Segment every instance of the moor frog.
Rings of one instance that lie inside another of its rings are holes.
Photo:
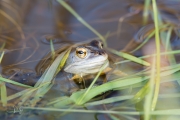
[[[97,73],[105,62],[107,62],[106,66],[104,67],[108,67],[109,62],[108,60],[108,56],[104,49],[103,50],[103,45],[101,41],[97,40],[94,40],[90,42],[89,43],[73,45],[72,49],[66,62],[63,70],[68,73],[69,73],[83,77],[87,75]],[[36,72],[38,76],[40,75],[52,64],[53,60],[51,53],[49,53],[44,59],[40,61],[38,65],[36,67]],[[22,77],[22,76],[28,77],[28,76],[23,74],[23,69],[19,71],[21,71],[21,74],[18,74],[18,76],[14,73],[13,74],[11,69],[11,75],[12,80],[14,80],[18,82],[25,83],[24,81],[26,80],[30,80],[30,79]],[[71,46],[66,46],[63,48],[61,48],[55,51],[55,54],[54,59],[65,50]],[[9,70],[6,72],[6,76],[10,76],[8,72]],[[26,70],[25,74],[28,74]],[[33,79],[35,78],[33,73]],[[12,77],[12,74],[13,75],[15,76]],[[20,80],[22,78],[24,79],[22,80]],[[36,82],[37,78],[36,80],[33,82]],[[17,71],[13,71],[16,72],[17,74]],[[20,78],[19,81],[18,78],[19,78]],[[31,77],[30,75],[29,77]]]

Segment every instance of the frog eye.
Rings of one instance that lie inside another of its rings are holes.
[[[80,58],[85,58],[87,55],[87,49],[83,48],[76,48],[76,55]]]
[[[100,45],[101,50],[102,49],[104,45],[103,44],[102,42]]]
[[[98,45],[100,49],[103,49],[103,43],[101,42],[99,42]]]

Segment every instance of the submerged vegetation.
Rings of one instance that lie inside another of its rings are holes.
[[[51,48],[53,63],[49,66],[38,80],[34,86],[29,86],[0,76],[0,89],[1,97],[0,101],[1,105],[1,109],[9,113],[24,112],[21,110],[33,110],[53,112],[60,112],[59,117],[73,112],[82,113],[94,113],[95,118],[97,114],[105,114],[114,120],[122,118],[127,119],[134,120],[134,115],[139,116],[140,119],[148,120],[153,119],[157,116],[176,115],[180,115],[180,108],[168,109],[164,109],[162,110],[158,108],[159,100],[162,99],[176,99],[180,97],[179,93],[160,94],[160,90],[161,84],[171,82],[177,82],[179,85],[180,65],[177,61],[176,63],[175,55],[179,54],[180,50],[173,50],[170,43],[171,35],[180,36],[177,32],[173,33],[173,31],[180,31],[176,24],[166,20],[159,10],[158,5],[156,0],[145,0],[143,8],[143,23],[145,27],[148,23],[149,16],[153,19],[152,29],[143,37],[143,41],[130,52],[116,50],[109,47],[106,38],[97,31],[89,24],[69,5],[63,0],[56,0],[73,15],[75,16],[78,21],[89,29],[103,41],[105,49],[111,54],[115,55],[124,59],[120,61],[116,61],[111,64],[115,65],[124,64],[131,62],[137,63],[144,67],[144,70],[132,72],[134,74],[128,74],[124,76],[116,75],[113,79],[114,74],[110,72],[106,74],[112,77],[107,82],[100,85],[95,85],[95,83],[103,71],[105,65],[103,65],[92,81],[88,88],[79,90],[74,92],[70,95],[57,96],[56,98],[48,98],[48,100],[44,100],[46,95],[55,83],[56,79],[56,76],[63,68],[72,48],[70,47],[60,54],[55,59],[55,52],[52,40],[49,47]],[[154,38],[155,40],[155,50],[153,45],[152,50],[153,48],[156,53],[138,57],[134,56],[133,53],[147,44],[147,43]],[[6,83],[10,83],[15,85],[24,87],[24,90],[18,92],[11,95],[7,95]],[[23,31],[19,24],[4,11],[0,9],[0,13],[12,23],[16,26],[21,35],[22,39],[25,39]],[[4,49],[4,44],[0,49],[0,64],[6,54],[6,49]],[[125,95],[120,95],[105,97],[114,92],[125,91],[130,91]],[[168,64],[164,66],[161,64],[164,59]],[[97,108],[102,105],[104,110]],[[118,71],[123,71],[123,69],[118,69]],[[91,107],[94,109],[89,109]],[[41,101],[43,101],[41,105]]]

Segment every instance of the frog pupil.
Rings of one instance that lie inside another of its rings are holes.
[[[83,54],[85,52],[81,51],[78,51],[78,54]]]

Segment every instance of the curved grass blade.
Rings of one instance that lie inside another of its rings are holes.
[[[63,67],[64,66],[67,59],[68,58],[72,48],[71,48],[67,50],[66,54],[65,54],[60,62],[60,63],[57,68],[54,76],[56,76],[60,71]]]
[[[108,48],[108,50],[114,54],[115,54],[124,58],[128,59],[132,61],[140,64],[146,66],[150,66],[150,63],[147,62],[143,60],[129,54],[121,52]]]
[[[154,82],[155,76],[155,66],[156,68],[155,63],[155,57],[153,57],[153,61],[150,75],[151,75],[150,79],[148,83],[149,83],[149,91],[146,97],[145,96],[144,107],[144,114],[145,112],[144,117],[145,120],[149,120],[150,119],[150,115],[152,103],[152,101],[154,90],[154,86],[155,80]]]
[[[131,51],[132,53],[136,51],[146,44],[150,39],[151,38],[155,35],[155,31],[152,31],[147,37],[144,41],[143,39],[143,41],[138,47]]]
[[[155,73],[157,73],[155,85],[155,90],[153,99],[152,104],[152,110],[153,110],[155,109],[158,97],[160,84],[160,60],[161,62],[160,55],[160,41],[159,30],[159,26],[160,20],[157,18],[161,15],[158,14],[158,10],[157,5],[155,0],[152,0],[153,14],[154,18],[155,30],[155,34],[156,50],[156,55],[157,53],[156,60],[156,66],[157,72]]]
[[[71,48],[69,48],[69,49],[61,53],[55,60],[49,68],[48,68],[35,85],[36,88],[38,86],[42,83],[47,82],[51,82],[52,79],[57,72],[61,70],[62,66],[64,66],[65,62],[67,58],[67,55],[68,57],[71,50]]]
[[[84,105],[89,106],[98,105],[111,103],[116,102],[122,101],[128,99],[132,99],[133,97],[133,95],[126,95],[128,96],[123,96],[108,98],[106,99],[93,102],[87,103]],[[166,75],[172,75],[170,74],[174,73],[178,75],[179,73],[175,72],[180,70],[176,70],[172,71],[168,73],[166,72],[164,75],[164,77],[161,78],[165,80],[161,81],[161,83],[168,82],[169,82],[169,77],[167,81],[165,78],[167,78]],[[174,95],[170,94],[165,94],[167,95],[159,95],[159,98],[175,97],[180,97],[180,95],[178,94],[172,94]],[[178,76],[176,77],[171,79],[170,81],[174,81],[178,80],[179,77]],[[134,86],[136,87],[140,87],[145,86],[143,84],[140,86]],[[125,88],[123,89],[128,89],[129,87],[128,86]],[[163,74],[161,75],[163,76]]]
[[[110,90],[115,90],[117,88],[123,87],[136,84],[137,83],[143,82],[144,81],[150,78],[150,76],[146,76],[148,75],[144,76],[134,76],[130,78],[126,77],[128,78],[119,78],[111,81],[107,83],[105,83],[102,85],[95,87],[94,87],[90,90],[89,91],[88,96],[85,96],[83,100],[84,101],[80,103],[83,104],[85,103],[94,97],[103,93]],[[166,76],[171,75],[174,73],[175,73],[180,70],[180,67],[179,66],[172,69],[171,68],[173,67],[169,67],[170,70],[168,70],[161,72],[160,76],[162,77]],[[78,100],[79,102],[79,97],[83,94],[84,94],[86,90],[83,90],[76,92],[71,95],[70,98],[71,99],[77,104]],[[139,94],[142,93],[144,94],[145,93],[141,91]],[[146,89],[147,89],[147,87],[143,88]]]
[[[76,104],[80,105],[85,102],[83,101],[84,99],[88,94],[90,90],[93,86],[96,81],[100,75],[102,71],[106,68],[109,63],[109,61],[106,61],[102,67],[101,66],[100,70],[96,76],[91,84],[86,91],[79,99],[76,103]]]
[[[124,80],[118,79],[111,81],[107,83],[104,83],[104,84],[97,87],[92,88],[89,92],[87,97],[86,95],[81,103],[82,104],[84,104],[85,103],[94,97],[103,93],[107,91],[112,90],[116,88],[130,85],[134,85],[133,84],[141,82],[147,79],[149,77],[135,77],[133,78],[129,78]],[[79,99],[80,96],[85,93],[85,90],[83,90],[72,94],[70,97],[76,104],[78,103]]]
[[[179,54],[180,52],[180,50],[175,50],[173,51],[163,52],[159,55],[166,55],[175,54]],[[143,56],[141,57],[137,57],[140,59],[151,57],[157,56],[155,55],[157,54],[152,54],[150,55]],[[120,64],[132,61],[130,60],[124,60],[124,61],[113,63],[116,64]]]
[[[71,50],[71,46],[69,49],[61,53],[55,60],[52,64],[41,77],[38,82],[35,86],[36,87],[41,86],[39,85],[46,83],[50,83],[48,84],[47,84],[37,90],[33,96],[35,97],[29,102],[33,104],[30,104],[34,106],[46,93],[47,93],[52,86],[53,85],[52,82],[54,80],[54,76],[60,71],[65,64],[66,60],[68,57]]]
[[[97,31],[91,26],[79,15],[65,2],[62,0],[56,0],[63,6],[76,17],[77,21],[78,20],[85,26],[89,29],[95,34],[103,41],[105,47],[106,45],[106,41],[104,37]]]

